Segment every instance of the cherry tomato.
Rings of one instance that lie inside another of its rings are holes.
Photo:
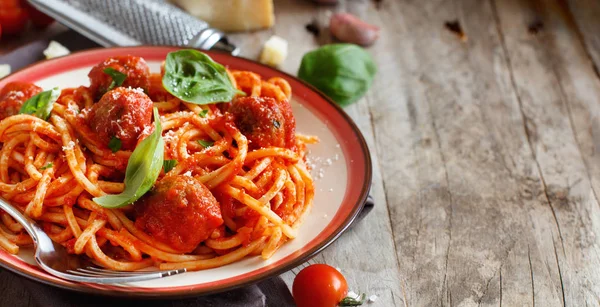
[[[305,268],[298,273],[294,280],[292,288],[292,293],[295,301],[298,307],[335,307],[347,295],[348,291],[347,282],[343,275],[337,269],[325,264],[314,264]]]
[[[47,15],[41,12],[32,6],[28,3],[25,3],[25,8],[27,11],[33,24],[36,28],[43,29],[47,27],[54,22],[54,19]]]
[[[3,5],[0,8],[0,25],[5,35],[13,35],[18,34],[23,31],[28,21],[29,16],[26,10],[21,7],[17,6]]]

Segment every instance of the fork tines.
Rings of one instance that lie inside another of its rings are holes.
[[[160,278],[161,277],[165,277],[175,275],[186,272],[185,268],[181,269],[161,271],[135,271],[129,272],[108,270],[101,268],[95,267],[78,268],[75,270],[68,270],[69,273],[81,276],[90,277],[116,277],[114,278],[123,277],[129,277],[151,275],[155,275]]]

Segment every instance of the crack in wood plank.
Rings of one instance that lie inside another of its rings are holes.
[[[502,300],[503,296],[502,289],[502,270],[500,270],[499,277],[499,306],[502,307]]]
[[[391,208],[389,207],[389,203],[388,192],[386,182],[382,179],[382,186],[384,194],[385,202],[386,207],[388,208],[387,212],[388,220],[388,225],[394,239],[395,237],[394,228],[392,224]],[[377,136],[374,118],[373,117],[373,112],[371,108],[371,104],[368,95],[365,99],[367,100],[367,108],[369,116],[369,121],[371,126],[373,138],[374,143],[377,144]],[[399,276],[401,273],[400,268],[401,264],[397,251],[394,254],[396,258],[397,268]],[[381,172],[385,171],[384,170],[379,159],[378,160],[378,166]],[[395,251],[399,250],[398,249],[395,238],[393,241],[393,246]],[[405,291],[402,291],[403,295],[404,295],[403,300],[406,305],[407,303],[407,299]],[[379,157],[377,146],[374,146],[375,155]],[[403,288],[402,281],[399,282],[401,283],[400,287]],[[392,291],[392,299],[395,300],[395,299]]]
[[[563,303],[563,307],[567,306],[566,305],[566,298],[564,288],[564,284],[562,275],[562,271],[560,265],[559,259],[558,258],[558,254],[556,249],[555,240],[553,240],[554,250],[555,257],[556,263],[558,270],[561,286],[562,295]]]
[[[528,248],[527,252],[528,256],[529,266],[531,281],[532,299],[532,306],[535,306],[535,288],[534,275],[532,263],[531,258],[530,247],[528,243],[527,250]]]
[[[432,123],[432,125],[438,148],[440,154],[440,158],[444,168],[445,179],[447,188],[447,193],[450,205],[447,230],[448,232],[448,245],[446,249],[445,261],[444,274],[440,296],[440,302],[443,306],[442,302],[444,289],[445,286],[446,291],[450,292],[447,279],[448,265],[450,249],[452,242],[452,229],[453,207],[454,204],[451,191],[450,190],[450,183],[447,166],[447,162],[446,158],[442,149],[441,140],[436,122],[435,117],[431,111],[432,107],[430,99],[427,96],[426,99],[429,109],[429,113]],[[450,307],[452,305],[450,299]]]

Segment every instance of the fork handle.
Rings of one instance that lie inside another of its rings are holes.
[[[39,242],[38,231],[42,231],[35,221],[20,212],[17,208],[10,204],[4,199],[0,197],[0,208],[14,218],[18,223],[22,225],[32,238],[33,242],[36,247]]]

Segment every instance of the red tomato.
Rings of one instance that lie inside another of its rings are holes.
[[[38,10],[29,4],[25,2],[25,7],[29,14],[31,20],[34,26],[38,28],[43,29],[47,27],[54,22],[54,19],[43,13]]]
[[[2,0],[2,2],[0,2],[0,8],[14,8],[23,7],[23,4],[27,2],[26,0]]]
[[[26,10],[20,7],[16,6],[12,6],[3,4],[0,8],[0,25],[5,35],[14,35],[18,34],[23,31],[28,21],[29,16]]]
[[[335,307],[347,295],[348,289],[346,280],[340,272],[331,266],[324,264],[314,264],[305,268],[298,273],[293,282],[292,291],[294,299],[298,307]]]

